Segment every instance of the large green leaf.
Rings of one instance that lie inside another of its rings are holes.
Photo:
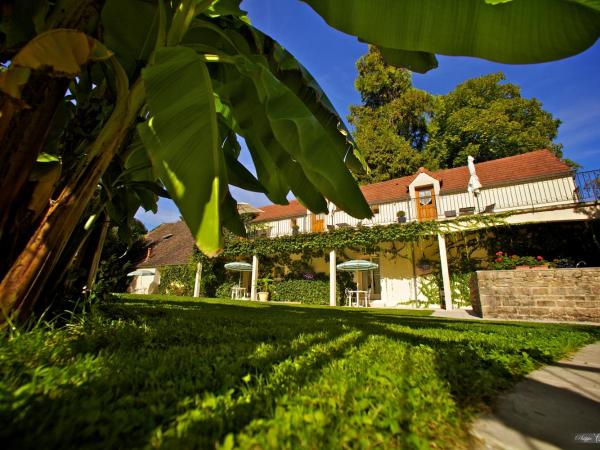
[[[226,75],[226,83],[218,86],[217,91],[230,106],[225,106],[219,100],[218,105],[225,110],[234,130],[244,137],[253,159],[258,176],[262,184],[267,187],[267,196],[276,203],[288,204],[286,196],[290,189],[301,202],[313,212],[326,212],[326,202],[323,197],[307,178],[301,166],[291,158],[276,138],[270,125],[267,112],[261,102],[251,81],[241,76],[239,72],[230,66],[226,66],[223,71]]]
[[[154,182],[156,178],[152,169],[152,163],[145,148],[141,143],[139,136],[135,136],[132,150],[124,164],[124,168],[126,172],[121,175],[128,177],[128,184],[139,198],[142,206],[146,211],[152,211],[156,213],[157,207],[158,196],[154,186]]]
[[[409,51],[398,49],[391,49],[383,47],[379,47],[380,51],[387,63],[391,65],[404,67],[414,72],[423,73],[438,67],[438,61],[434,54],[416,51]]]
[[[256,192],[266,193],[265,189],[262,185],[244,165],[238,161],[239,152],[238,150],[239,146],[236,135],[231,129],[221,144],[227,167],[228,183],[245,190]]]
[[[324,126],[334,144],[330,149],[343,157],[350,168],[356,172],[368,171],[368,167],[353,141],[351,136],[333,105],[317,82],[307,70],[288,52],[279,44],[271,38],[255,28],[241,20],[217,21],[211,23],[205,20],[196,20],[186,39],[186,43],[198,51],[229,55],[263,55],[272,73],[296,95]],[[212,48],[205,45],[198,45],[197,42],[211,42]]]
[[[286,196],[289,190],[289,185],[283,175],[282,169],[277,165],[276,161],[284,153],[268,129],[257,126],[264,124],[265,120],[248,120],[238,123],[229,105],[221,101],[221,95],[227,100],[229,95],[235,88],[243,91],[246,87],[239,85],[244,81],[232,67],[223,67],[222,71],[225,77],[229,74],[237,81],[228,83],[226,92],[222,90],[223,83],[217,82],[215,86],[216,94],[216,108],[222,122],[236,133],[244,137],[252,157],[261,185],[265,187],[265,193],[272,202],[283,204],[287,203]],[[243,105],[238,102],[236,106],[244,110]],[[265,140],[266,145],[261,141]]]
[[[351,174],[347,168],[342,155],[332,149],[335,145],[323,125],[298,97],[272,74],[263,56],[240,56],[233,57],[237,74],[230,74],[228,82],[218,90],[222,98],[227,98],[238,123],[248,123],[263,130],[269,130],[286,154],[282,155],[277,166],[281,168],[286,167],[290,158],[302,168],[307,180],[329,199],[356,218],[370,217],[371,211]],[[318,206],[319,211],[326,210],[326,205],[322,204]],[[296,195],[302,198],[302,191]]]
[[[322,193],[352,214],[362,217],[370,215],[370,211],[346,166],[348,155],[360,165],[343,131],[337,128],[341,122],[333,107],[316,82],[296,60],[271,39],[241,21],[237,21],[235,27],[229,27],[225,24],[196,21],[184,42],[197,50],[206,51],[206,47],[200,49],[191,42],[213,42],[214,48],[210,50],[228,61],[215,75],[219,82],[215,84],[217,93],[232,113],[236,132],[244,137],[252,154],[259,179],[266,188],[268,197],[276,203],[286,203],[285,195],[289,188],[304,205],[316,212],[327,212],[327,206]]]
[[[116,56],[131,80],[137,69],[143,67],[154,48],[158,28],[159,14],[157,4],[141,0],[107,0],[102,11],[102,20],[104,31],[104,41],[109,49],[115,52]]]
[[[595,0],[514,0],[510,1],[490,0],[379,0],[375,2],[368,0],[304,0],[332,26],[344,32],[357,36],[362,40],[389,49],[450,55],[474,56],[498,62],[515,64],[544,62],[564,58],[578,53],[593,45],[600,35],[599,1]],[[392,62],[408,67],[414,61],[415,55],[405,54],[402,59],[398,53]]]
[[[212,84],[205,63],[193,50],[182,47],[167,47],[158,50],[155,55],[155,64],[143,70],[142,74],[145,85],[150,118],[138,127],[143,142],[149,153],[153,163],[169,193],[177,205],[192,233],[199,248],[207,255],[215,255],[222,247],[220,207],[226,193],[226,179],[223,155],[218,146],[218,130]]]

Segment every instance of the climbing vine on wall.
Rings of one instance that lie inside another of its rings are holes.
[[[273,238],[264,238],[248,239],[238,238],[230,240],[224,249],[223,256],[228,257],[248,257],[252,255],[263,256],[274,255],[309,254],[313,256],[320,256],[332,250],[342,250],[347,249],[369,253],[379,251],[381,243],[399,243],[416,242],[426,237],[438,234],[462,233],[481,228],[495,227],[505,225],[504,215],[486,215],[484,216],[470,216],[442,222],[436,221],[414,222],[403,224],[380,225],[371,227],[341,228],[326,232],[302,234],[294,236],[284,236]],[[398,248],[392,245],[389,249],[383,250],[389,252],[398,252]]]

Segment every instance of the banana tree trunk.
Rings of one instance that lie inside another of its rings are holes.
[[[88,292],[93,290],[95,282],[97,272],[108,230],[110,222],[107,216],[106,218],[106,213],[102,213],[102,220],[101,229],[99,234],[97,243],[92,260],[90,266],[87,279],[86,288]]]
[[[26,229],[28,224],[20,224],[15,230],[16,219],[24,216],[23,211],[27,206],[25,187],[37,158],[45,143],[57,107],[64,97],[68,84],[68,80],[43,77],[39,75],[28,83],[26,101],[30,107],[20,110],[13,99],[3,96],[1,110],[4,125],[0,131],[0,185],[0,243],[5,252],[0,262],[0,275],[7,269],[5,265],[11,261],[11,256],[15,256],[13,252],[19,244],[18,234]]]
[[[23,247],[35,223],[35,217],[28,213],[28,192],[27,182],[40,152],[43,148],[59,104],[63,101],[69,83],[68,79],[52,77],[42,71],[32,74],[23,90],[21,101],[0,93],[0,118],[0,174],[0,248],[4,249],[0,262],[0,278],[5,274]],[[76,2],[71,0],[62,3],[53,10],[46,23],[47,28],[67,28],[81,30],[91,35],[95,34],[104,0],[83,0]]]
[[[114,57],[110,60],[116,73],[117,91],[117,99],[116,106],[111,116],[90,149],[88,161],[74,174],[69,183],[65,186],[55,202],[51,205],[25,247],[0,283],[0,307],[3,313],[0,323],[5,321],[6,317],[16,320],[23,320],[31,313],[37,301],[44,291],[50,274],[58,262],[67,243],[97,187],[100,178],[107,168],[122,143],[142,104],[144,94],[140,83],[136,84],[130,94],[127,88],[127,77]]]

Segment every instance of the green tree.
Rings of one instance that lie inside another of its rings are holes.
[[[333,106],[304,67],[271,38],[250,25],[237,0],[7,0],[1,7],[0,38],[0,242],[4,251],[0,263],[0,323],[8,317],[26,318],[54,280],[59,280],[104,214],[126,214],[115,222],[127,223],[139,205],[152,209],[162,184],[177,204],[199,247],[209,255],[219,252],[223,244],[222,227],[244,232],[228,184],[266,193],[272,201],[285,204],[290,189],[311,211],[326,212],[326,197],[357,218],[372,214],[349,170],[361,170],[361,154],[353,150]],[[452,0],[442,9],[437,2],[404,2],[381,0],[374,9],[370,0],[304,0],[332,26],[379,47],[389,62],[423,72],[437,65],[434,53],[474,56],[505,63],[531,63],[558,59],[581,52],[593,44],[600,34],[600,6],[596,0],[517,1],[479,0]],[[236,158],[236,134],[245,137],[257,170],[256,179]],[[74,114],[65,113],[73,99],[67,92],[80,96]],[[113,208],[113,189],[125,208]],[[138,160],[148,160],[150,168],[135,168]],[[122,170],[114,176],[105,176],[115,164]]]
[[[371,46],[368,52],[357,61],[358,77],[354,85],[360,93],[363,106],[351,106],[350,122],[355,128],[354,137],[366,160],[371,169],[369,173],[358,175],[361,182],[375,182],[410,174],[426,162],[423,152],[427,137],[427,125],[428,115],[433,111],[434,99],[430,94],[413,87],[411,73],[406,69],[398,68],[387,64],[379,50]]]
[[[561,158],[561,145],[553,142],[557,135],[560,121],[553,118],[550,113],[542,109],[541,103],[536,99],[528,99],[521,97],[520,87],[511,83],[503,83],[505,76],[501,73],[495,73],[469,80],[457,86],[452,92],[440,97],[429,128],[428,152],[440,168],[445,168],[465,165],[469,154],[479,162],[515,155],[543,148],[547,148]]]

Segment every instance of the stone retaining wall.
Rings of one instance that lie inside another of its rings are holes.
[[[471,279],[471,296],[474,313],[484,318],[562,320],[600,322],[600,268],[585,268],[581,269],[515,270],[481,271],[476,272]]]

